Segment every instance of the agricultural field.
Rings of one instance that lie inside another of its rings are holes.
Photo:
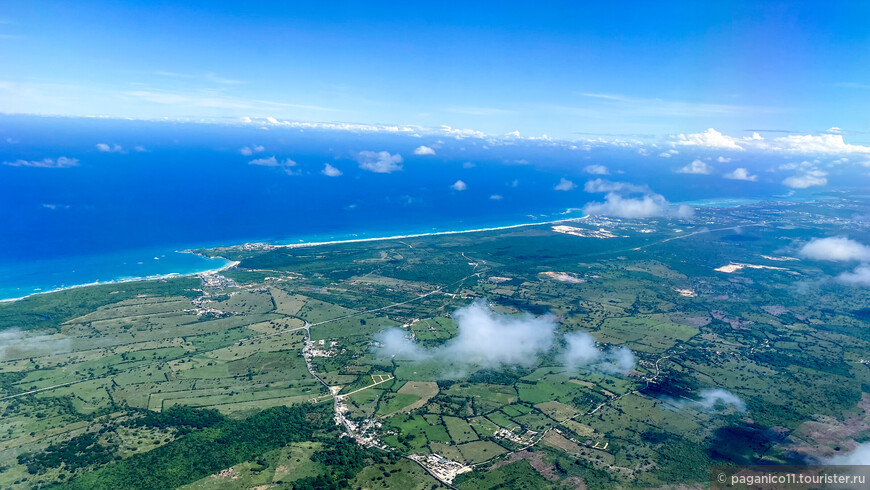
[[[544,225],[470,233],[296,247],[232,247],[196,251],[239,262],[218,274],[231,282],[189,277],[93,286],[37,295],[0,306],[0,487],[17,489],[41,487],[100,488],[99,482],[131,482],[143,464],[173,477],[173,485],[190,489],[259,488],[321,488],[328,483],[360,488],[472,488],[659,487],[677,483],[704,485],[712,463],[819,463],[870,438],[870,383],[867,290],[832,279],[843,271],[835,264],[796,258],[798,247],[812,238],[842,235],[870,244],[868,222],[851,220],[867,208],[859,200],[833,199],[804,203],[764,203],[724,209],[702,208],[688,224],[659,219],[629,220],[583,218],[570,226],[612,232],[616,238],[568,235]],[[176,474],[197,453],[204,462],[185,480]],[[719,269],[729,264],[760,264],[778,268]],[[147,478],[129,488],[154,488]]]

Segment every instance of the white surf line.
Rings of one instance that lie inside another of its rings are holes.
[[[558,223],[578,221],[588,218],[589,214],[579,217],[544,221],[475,229],[465,230],[457,230],[433,232],[402,235],[341,240],[318,242],[310,242],[294,244],[274,244],[273,247],[278,248],[298,248],[342,244],[356,243],[378,241],[399,241],[403,239],[414,238],[421,238],[433,236],[439,236],[504,230],[535,226],[550,225]],[[214,247],[217,248],[232,248],[233,246],[228,247]]]

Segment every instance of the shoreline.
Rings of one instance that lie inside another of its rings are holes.
[[[456,230],[432,232],[378,237],[338,240],[318,242],[307,242],[295,244],[269,244],[276,248],[300,248],[318,246],[342,244],[365,242],[395,240],[459,234],[495,231],[525,227],[577,221],[589,218],[589,214],[580,217],[510,225],[464,230]],[[242,245],[235,245],[228,247],[216,247],[219,248],[227,248],[238,247]]]
[[[538,226],[577,221],[588,219],[590,214],[578,217],[516,224],[463,230],[454,230],[406,234],[376,237],[356,238],[322,241],[315,241],[289,244],[285,243],[255,242],[249,242],[224,246],[201,247],[205,249],[230,249],[239,247],[249,244],[266,244],[274,248],[300,248],[344,244],[406,239],[504,230],[533,226]],[[220,256],[209,256],[198,253],[193,248],[184,250],[174,250],[178,253],[188,253],[209,258],[220,258],[227,261],[227,264],[217,269],[186,273],[170,273],[141,277],[124,278],[80,284],[31,293],[20,297],[0,299],[0,304],[18,301],[36,295],[45,294],[83,287],[141,281],[158,280],[176,277],[187,277],[200,274],[217,273],[238,265],[238,261],[232,261]],[[774,198],[762,199],[730,198],[715,198],[709,203],[701,203],[708,200],[694,201],[684,201],[695,207],[723,208],[730,207],[737,207],[765,202],[794,202],[789,199]],[[722,202],[736,202],[735,206],[722,205]],[[672,204],[681,204],[677,202]]]
[[[585,215],[580,217],[500,226],[465,230],[455,230],[364,238],[315,242],[307,242],[295,244],[276,244],[265,242],[249,242],[253,243],[265,243],[274,248],[298,248],[377,241],[398,240],[409,238],[420,238],[425,237],[504,230],[525,227],[575,221],[586,219],[590,215]],[[0,299],[0,304],[19,301],[33,296],[92,286],[156,280],[180,277],[187,277],[202,274],[215,273],[223,271],[238,265],[239,261],[230,261],[224,257],[204,255],[194,251],[195,249],[176,250],[177,253],[188,253],[209,258],[220,258],[226,260],[227,264],[217,269],[186,273],[179,273],[175,272],[142,277],[122,278],[61,287],[44,291],[40,291],[13,298]],[[218,247],[207,247],[211,249],[229,249],[246,245],[247,243]]]
[[[46,294],[93,286],[116,284],[122,284],[132,282],[137,282],[150,281],[182,277],[188,277],[203,274],[218,273],[238,265],[239,261],[231,261],[222,257],[213,257],[216,258],[221,258],[227,261],[227,264],[219,268],[202,271],[185,273],[179,273],[175,272],[141,277],[136,277],[122,278],[104,281],[94,281],[94,282],[61,287],[59,288],[31,293],[20,297],[0,299],[0,304],[14,302],[38,295]]]

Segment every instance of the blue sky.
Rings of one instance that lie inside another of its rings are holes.
[[[23,1],[0,5],[0,113],[217,120],[267,116],[295,121],[331,121],[470,128],[492,134],[511,132],[571,139],[597,135],[660,135],[701,132],[710,127],[739,138],[751,134],[748,130],[820,131],[840,127],[851,143],[870,140],[870,2],[676,2],[596,3],[502,2],[473,6],[462,3],[309,2],[310,6],[281,2],[186,2],[186,7],[164,2],[77,2]]]

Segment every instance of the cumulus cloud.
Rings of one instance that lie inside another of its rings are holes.
[[[498,194],[492,194],[489,199],[492,200],[502,200],[503,198],[503,196]]]
[[[455,183],[450,186],[450,188],[456,191],[463,191],[467,189],[467,186],[465,182],[461,180],[457,180]]]
[[[246,156],[250,156],[255,153],[259,153],[264,151],[264,147],[260,145],[252,145],[250,146],[245,146],[239,150],[240,154]]]
[[[782,150],[791,152],[829,154],[830,153],[838,154],[847,153],[870,153],[870,147],[859,145],[846,144],[841,134],[822,134],[816,135],[808,134],[806,135],[789,135],[779,138],[775,138],[769,147],[774,150]]]
[[[3,164],[8,166],[19,167],[53,168],[67,168],[77,166],[80,160],[73,158],[61,157],[56,159],[48,158],[41,160],[24,160],[20,159],[15,161],[4,161]]]
[[[835,465],[870,465],[870,442],[864,442],[866,443],[859,444],[857,448],[850,453],[838,455],[832,457],[824,460],[824,464]]]
[[[423,145],[421,145],[415,149],[413,153],[416,155],[424,156],[431,155],[435,155],[436,153],[434,149],[430,147]]]
[[[722,163],[728,163],[732,161],[733,160],[729,157],[726,157],[720,156],[718,157],[717,158],[717,162]]]
[[[624,218],[641,218],[671,216],[682,218],[689,218],[695,213],[691,207],[683,205],[673,208],[667,200],[659,194],[652,193],[637,197],[624,197],[614,191],[605,195],[605,202],[592,202],[583,207],[584,213],[595,215],[605,215]]]
[[[133,151],[138,152],[146,152],[147,150],[144,146],[138,145],[136,145],[133,150]]]
[[[778,152],[806,154],[844,154],[849,153],[870,154],[870,146],[848,144],[843,140],[843,135],[829,132],[820,134],[793,134],[767,140],[755,132],[749,137],[738,138],[725,135],[711,128],[703,132],[691,134],[681,134],[674,137],[672,143],[676,145],[687,146],[694,146],[712,149],[721,149],[742,150],[751,149]]]
[[[810,170],[803,173],[789,177],[783,180],[783,184],[794,189],[804,189],[813,186],[823,186],[827,184],[827,172],[819,170]]]
[[[588,182],[583,186],[586,192],[597,193],[606,192],[605,201],[588,203],[583,209],[586,214],[611,216],[625,218],[669,217],[688,218],[694,214],[693,208],[685,205],[673,206],[663,196],[652,191],[649,187],[623,182],[613,182],[600,179],[596,179]]]
[[[838,237],[816,238],[805,244],[799,251],[799,255],[805,258],[820,260],[841,262],[854,261],[870,261],[870,247],[861,243],[843,236]]]
[[[698,159],[696,159],[689,164],[677,170],[678,173],[691,174],[710,175],[713,171],[713,167]]]
[[[289,176],[294,174],[293,168],[298,164],[290,158],[280,161],[274,156],[271,157],[252,160],[248,162],[251,165],[282,168]]]
[[[845,272],[836,277],[841,282],[853,285],[870,287],[870,265],[865,264],[859,266],[852,272]]]
[[[375,350],[377,355],[415,361],[432,360],[457,364],[494,368],[506,365],[534,365],[537,355],[551,349],[554,339],[555,319],[553,315],[534,316],[529,314],[516,316],[496,313],[483,301],[477,301],[455,311],[453,315],[458,327],[458,335],[441,346],[432,348],[422,348],[409,339],[401,329],[393,328],[381,332],[376,338],[378,345]]]
[[[565,178],[561,178],[559,183],[554,187],[555,190],[560,191],[569,191],[574,189],[578,186],[571,181]]]
[[[603,165],[596,164],[594,165],[589,165],[584,168],[584,172],[595,175],[609,175],[609,169]]]
[[[659,154],[659,157],[664,158],[670,158],[672,155],[670,153],[666,152],[663,152]]]
[[[386,151],[375,152],[373,151],[361,151],[357,156],[357,161],[361,169],[370,171],[376,173],[390,173],[402,170],[402,165],[403,159],[400,154],[393,155]]]
[[[590,193],[620,192],[641,193],[651,192],[648,186],[642,185],[638,185],[625,182],[615,182],[598,178],[586,182],[584,186],[584,191]]]
[[[727,173],[724,176],[726,179],[748,181],[757,181],[758,177],[757,175],[753,175],[745,168],[739,167],[741,168],[736,168],[733,172]]]
[[[331,177],[337,177],[342,175],[342,172],[333,166],[326,162],[322,171],[320,172],[324,175]]]
[[[604,372],[610,374],[627,374],[635,367],[635,357],[631,350],[626,347],[614,348],[604,350],[597,347],[595,339],[589,333],[580,331],[565,335],[566,349],[562,356],[562,360],[568,369],[575,369],[584,368]]]
[[[99,152],[114,153],[124,153],[123,147],[117,144],[112,145],[104,143],[99,143],[95,145]]]
[[[737,139],[724,135],[711,127],[704,132],[691,134],[679,134],[676,138],[675,144],[685,146],[699,146],[709,148],[720,148],[736,150],[743,150],[743,148],[737,144]]]

